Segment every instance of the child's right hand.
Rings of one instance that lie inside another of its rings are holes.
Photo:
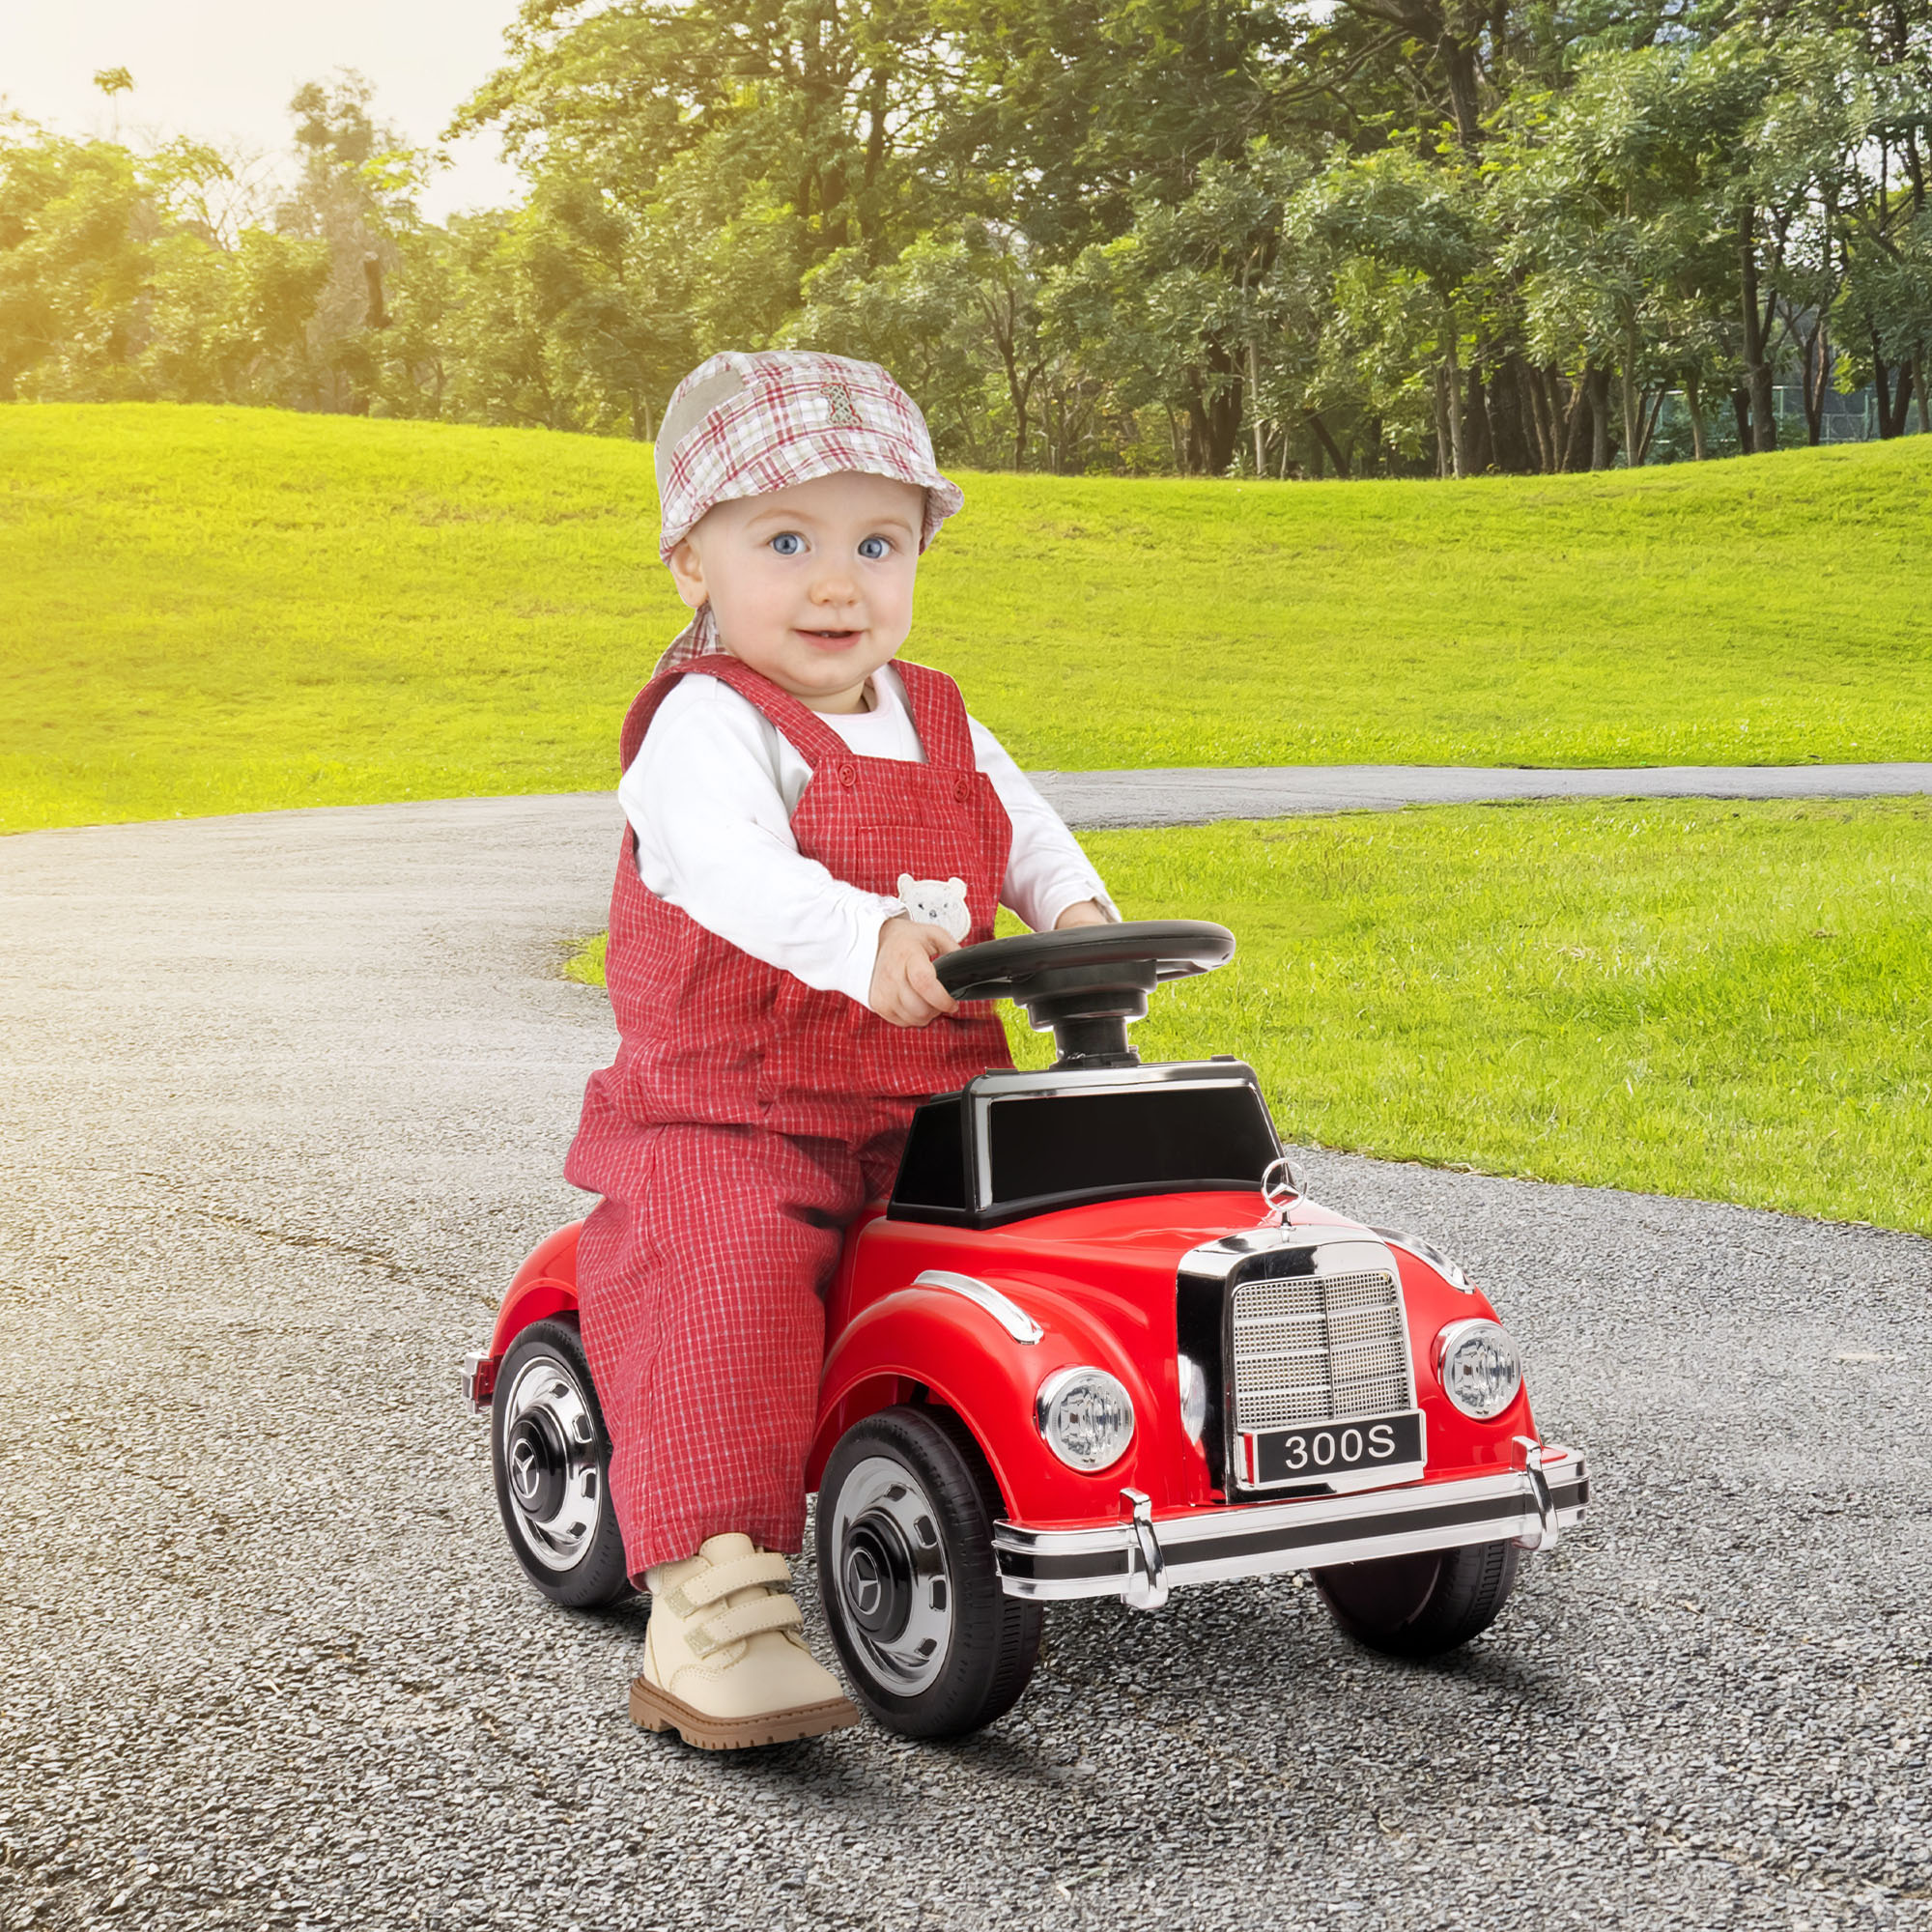
[[[957,1011],[957,1003],[946,992],[931,965],[932,960],[959,948],[950,933],[935,925],[916,923],[903,913],[887,919],[880,927],[877,953],[868,995],[870,1009],[894,1026],[921,1029],[936,1017]]]

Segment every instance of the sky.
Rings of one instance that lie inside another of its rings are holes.
[[[70,135],[112,134],[118,126],[124,139],[185,134],[211,141],[237,138],[257,149],[280,151],[290,142],[286,102],[298,86],[345,67],[359,70],[375,86],[374,111],[418,145],[435,142],[456,107],[501,59],[503,30],[516,16],[518,0],[326,0],[322,6],[292,5],[290,0],[0,0],[0,105]],[[439,220],[455,210],[501,204],[518,196],[517,176],[498,156],[493,133],[459,144],[424,197],[425,212]],[[130,70],[136,89],[112,105],[91,84],[95,71],[119,66]]]

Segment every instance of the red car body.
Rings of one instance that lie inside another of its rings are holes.
[[[826,1351],[807,1486],[817,1489],[820,1601],[855,1690],[881,1720],[915,1736],[958,1735],[1009,1709],[1034,1663],[1043,1601],[1101,1595],[1155,1609],[1176,1585],[1308,1570],[1337,1621],[1356,1639],[1394,1656],[1430,1656],[1467,1641],[1494,1619],[1515,1585],[1520,1550],[1550,1548],[1589,1500],[1582,1457],[1539,1437],[1516,1348],[1485,1296],[1428,1241],[1351,1221],[1306,1199],[1288,1166],[1255,1072],[1230,1058],[1143,1066],[1124,1033],[1159,981],[1222,963],[1235,944],[1223,927],[1175,921],[1000,940],[947,955],[938,969],[957,999],[1014,998],[1060,1037],[1053,1068],[992,1071],[918,1107],[893,1195],[851,1225],[826,1296]],[[603,1482],[610,1450],[575,1324],[577,1227],[554,1234],[526,1261],[503,1302],[490,1345],[465,1365],[471,1404],[491,1406],[498,1504],[525,1571],[555,1602],[589,1607],[628,1587]]]
[[[1147,1595],[1147,1568],[1130,1534],[1138,1495],[1167,1554],[1160,1566],[1176,1581],[1197,1534],[1271,1508],[1306,1517],[1311,1533],[1336,1522],[1348,1532],[1218,1558],[1214,1577],[1296,1569],[1508,1536],[1541,1548],[1581,1519],[1589,1489],[1580,1454],[1540,1441],[1525,1384],[1494,1419],[1475,1421],[1450,1402],[1437,1372],[1437,1338],[1458,1321],[1498,1319],[1480,1290],[1458,1287],[1421,1252],[1302,1198],[1273,1209],[1263,1197],[1213,1191],[1091,1203],[987,1229],[954,1228],[891,1219],[880,1202],[852,1226],[827,1297],[827,1349],[808,1484],[813,1488],[837,1440],[865,1417],[908,1401],[940,1403],[963,1419],[992,1467],[1007,1512],[1000,1538],[1007,1589],[1026,1596]],[[1419,1507],[1392,1512],[1378,1525],[1359,1501],[1235,1499],[1182,1422],[1175,1281],[1185,1256],[1230,1237],[1288,1232],[1356,1238],[1385,1250],[1398,1274],[1414,1393],[1425,1423],[1426,1473],[1397,1490],[1346,1490],[1342,1495],[1466,1500],[1463,1520],[1418,1524]],[[1123,1458],[1098,1473],[1074,1470],[1048,1451],[1037,1423],[1037,1390],[1058,1369],[1091,1364],[1106,1369],[1129,1390],[1139,1426]],[[480,1408],[493,1392],[496,1369],[521,1330],[536,1321],[576,1311],[576,1223],[551,1236],[526,1260],[502,1303],[489,1348],[467,1364],[469,1399]],[[1114,1532],[1128,1562],[1113,1591],[1092,1587],[1093,1579],[1044,1579],[1036,1590],[1013,1558],[1068,1532]],[[1023,1343],[982,1303],[921,1276],[952,1274],[989,1287],[1043,1332]]]

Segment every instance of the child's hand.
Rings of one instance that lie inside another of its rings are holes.
[[[1054,930],[1058,930],[1080,926],[1111,923],[1108,916],[1096,900],[1090,898],[1075,903],[1065,909],[1055,921]]]
[[[930,961],[959,948],[951,935],[939,926],[915,923],[902,913],[886,920],[880,928],[877,953],[868,995],[870,1009],[895,1026],[920,1029],[938,1016],[957,1011],[957,1003],[945,991]]]

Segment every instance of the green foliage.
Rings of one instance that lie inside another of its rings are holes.
[[[508,34],[508,60],[458,115],[454,132],[497,131],[530,184],[520,206],[431,224],[418,208],[431,161],[379,121],[367,82],[347,71],[297,91],[292,191],[252,195],[230,158],[180,142],[150,156],[16,131],[0,139],[0,388],[20,397],[211,399],[647,438],[675,377],[717,348],[812,344],[887,361],[927,405],[946,460],[1076,473],[1162,469],[1211,475],[1546,473],[1776,447],[1796,433],[1820,441],[1833,389],[1870,384],[1881,436],[1932,429],[1932,0],[1856,10],[1822,0],[1747,17],[1723,1],[1593,0],[1567,12],[1522,0],[1476,12],[1439,0],[1343,0],[1325,11],[1203,0],[903,0],[830,13],[813,0],[530,0]],[[1786,428],[1777,384],[1803,398]]]
[[[1629,474],[1485,482],[1449,494],[1423,483],[1289,485],[969,475],[966,505],[923,562],[912,655],[958,675],[975,709],[1029,767],[1071,769],[1356,761],[1597,764],[1913,758],[1932,740],[1932,644],[1923,616],[1923,559],[1932,549],[1932,439]],[[597,788],[611,784],[620,712],[682,620],[657,552],[651,452],[627,442],[423,424],[153,406],[0,408],[0,829],[399,798]]]
[[[1932,1233],[1932,1184],[1918,1124],[1932,1106],[1932,971],[1921,939],[1932,911],[1932,803],[1916,800],[1827,805],[1724,805],[1700,801],[1442,809],[1089,837],[1085,841],[1129,918],[1212,918],[1238,934],[1232,966],[1160,993],[1134,1039],[1150,1061],[1236,1052],[1256,1065],[1288,1140],[1528,1178],[1708,1199]],[[605,936],[576,946],[563,971],[580,984],[604,984]],[[1046,1065],[1051,1042],[1003,1008],[1016,1061]]]

